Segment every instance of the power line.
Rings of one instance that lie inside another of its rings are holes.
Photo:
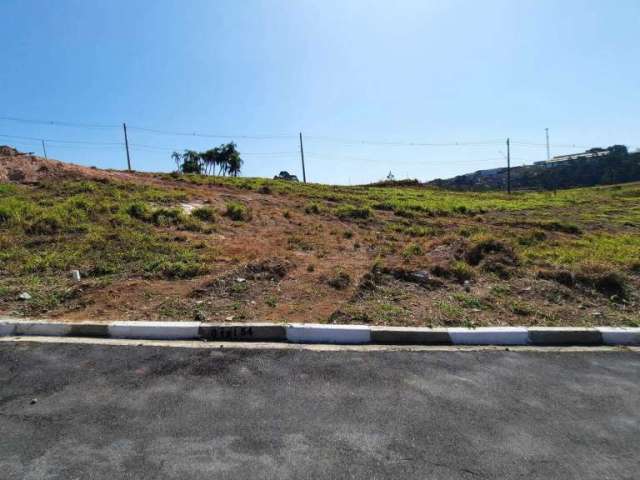
[[[448,147],[481,146],[502,144],[503,140],[499,139],[472,141],[429,142],[423,141],[387,141],[363,139],[354,139],[326,136],[305,136],[306,140],[325,142],[340,143],[350,145],[408,146]],[[175,131],[128,125],[128,130],[135,130],[158,135],[199,137],[206,138],[219,138],[224,139],[233,138],[258,140],[273,139],[298,139],[298,135],[293,134],[261,135],[244,135],[194,132]],[[55,120],[30,119],[10,116],[0,116],[0,120],[12,121],[20,123],[67,127],[99,129],[121,128],[121,124],[106,124],[79,122],[70,122]],[[514,140],[510,143],[525,146],[546,146],[546,144],[533,141],[521,140]],[[568,143],[562,144],[550,144],[550,146],[561,148],[589,148],[589,147]]]
[[[0,133],[0,137],[7,138],[13,138],[17,139],[30,140],[38,142],[44,141],[52,143],[74,144],[95,145],[104,145],[102,146],[111,145],[117,145],[121,146],[124,144],[121,142],[98,142],[88,141],[66,140],[62,140],[50,139],[38,137],[16,136],[1,134]]]
[[[502,144],[502,140],[469,141],[441,142],[442,143],[433,142],[411,141],[381,141],[363,140],[315,136],[306,136],[305,138],[315,141],[322,141],[352,145],[370,145],[393,146],[429,146],[436,147],[459,146],[470,146],[493,145]]]
[[[138,148],[143,149],[155,150],[165,152],[171,152],[183,150],[186,148],[182,147],[176,147],[160,146],[145,144],[133,143],[129,143],[130,146]],[[299,153],[295,151],[286,151],[282,152],[240,152],[244,155],[266,156],[277,155],[296,155]],[[128,130],[132,128],[128,126]]]
[[[180,136],[188,136],[208,138],[217,138],[226,139],[230,138],[251,139],[257,140],[270,139],[288,139],[295,138],[295,135],[239,135],[219,134],[215,134],[195,132],[182,132],[163,130],[152,129],[144,127],[129,126],[129,129],[136,130],[159,135]]]
[[[13,117],[9,117],[1,116],[0,120],[12,121],[14,122],[32,124],[48,125],[68,127],[83,128],[121,128],[117,125],[100,124],[80,123],[75,123],[59,121],[49,120],[42,120],[28,119]]]
[[[528,141],[520,141],[514,140],[510,143],[525,146],[545,147],[548,145],[545,143],[540,143]],[[581,145],[571,144],[549,144],[550,147],[565,148],[589,148],[591,147]]]

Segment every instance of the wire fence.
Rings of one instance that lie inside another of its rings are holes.
[[[429,176],[429,172],[443,172],[467,173],[463,169],[489,169],[507,166],[506,138],[436,141],[412,140],[362,139],[310,135],[304,134],[304,156],[310,164],[315,161],[324,165],[343,165],[350,162],[366,167],[375,167],[371,175],[380,175],[381,167],[396,172],[396,176],[419,177]],[[199,131],[183,131],[127,125],[128,145],[132,158],[133,167],[152,164],[157,170],[172,169],[171,153],[188,149],[202,149],[205,143],[211,147],[209,140],[238,142],[241,155],[245,162],[245,174],[258,176],[265,171],[263,167],[266,161],[272,170],[287,170],[279,164],[297,172],[302,138],[299,134],[233,134]],[[62,153],[62,159],[68,160],[70,151],[108,153],[111,160],[108,165],[92,162],[100,167],[126,166],[125,143],[122,124],[91,123],[30,119],[0,115],[0,125],[6,124],[5,132],[17,124],[23,124],[23,128],[49,131],[50,126],[82,130],[70,137],[60,135],[50,136],[0,134],[0,141],[31,152],[56,157],[59,149]],[[564,149],[586,149],[591,147],[572,143],[546,143],[511,138],[511,148],[527,154],[510,154],[511,166],[546,159],[545,148]],[[457,158],[442,160],[443,150],[461,152]],[[378,153],[383,149],[383,159],[372,155],[372,149]],[[245,145],[261,145],[265,148],[245,149]]]

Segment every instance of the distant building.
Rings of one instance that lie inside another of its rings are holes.
[[[620,153],[623,149],[626,153],[626,147],[615,145],[616,146],[609,147],[605,149],[601,148],[593,148],[580,153],[556,156],[549,160],[534,162],[534,165],[539,166],[560,166],[565,162],[576,160],[589,160],[608,156],[615,153]]]

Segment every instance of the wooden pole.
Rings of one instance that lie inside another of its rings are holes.
[[[302,167],[303,179],[303,183],[306,183],[306,178],[305,165],[304,156],[303,143],[302,136],[301,132],[299,133],[300,149]]]
[[[510,139],[508,138],[506,142],[507,148],[507,188],[508,194],[511,194],[511,180],[510,153]]]
[[[126,124],[127,123],[123,123],[124,134],[126,151],[127,159],[128,171],[131,171],[131,165],[129,149]]]

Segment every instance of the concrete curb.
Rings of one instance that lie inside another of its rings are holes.
[[[610,346],[623,345],[640,346],[640,328],[610,327],[582,328],[568,327],[500,327],[462,328],[423,328],[350,325],[252,323],[248,324],[211,324],[195,322],[130,322],[93,323],[89,322],[71,323],[52,320],[22,320],[0,317],[0,336],[58,336],[133,339],[166,340],[245,341],[333,344],[440,345],[480,345],[589,346],[605,345]]]

